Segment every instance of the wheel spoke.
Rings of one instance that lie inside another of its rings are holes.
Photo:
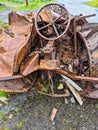
[[[52,24],[48,24],[38,29],[39,31],[46,28]]]
[[[64,22],[63,25],[66,25],[68,22],[68,20]]]
[[[57,36],[59,36],[59,34],[54,24],[52,25]]]
[[[52,22],[55,22],[60,19],[63,15],[67,14],[67,12],[65,12],[61,15],[59,15],[61,16],[57,18]]]

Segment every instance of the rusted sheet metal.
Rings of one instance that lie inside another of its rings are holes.
[[[14,12],[11,12],[9,15],[9,21],[10,25],[8,29],[9,31],[13,32],[14,36],[13,38],[11,37],[3,31],[1,32],[0,37],[0,75],[1,79],[2,77],[11,76],[18,71],[20,65],[24,58],[28,53],[29,49],[28,49],[30,45],[30,37],[32,29],[32,23],[31,23],[24,17],[19,15]]]
[[[58,62],[60,61],[54,60],[41,60],[40,63],[39,69],[44,70],[44,69],[47,70],[55,70],[58,65]]]
[[[12,80],[2,81],[0,83],[0,89],[1,91],[12,92],[25,92],[31,88],[33,86],[31,85],[30,84],[25,82],[25,83],[20,79],[18,79],[14,80],[16,79]]]
[[[0,81],[0,89],[1,91],[12,92],[19,92],[19,93],[28,91],[31,87],[32,88],[35,83],[37,77],[37,73],[35,72],[31,75],[33,76],[29,75],[28,77],[16,76],[10,77],[10,79],[6,78],[5,80]],[[30,79],[33,77],[33,78],[31,81]]]
[[[89,98],[98,99],[98,89],[93,89],[93,87],[90,91],[89,89],[86,94],[83,94],[83,96]]]
[[[51,3],[42,7],[35,15],[31,12],[25,16],[20,15],[15,12],[11,12],[9,15],[9,26],[7,30],[4,29],[0,30],[0,90],[11,92],[22,92],[26,91],[31,88],[32,84],[31,77],[30,80],[24,79],[25,77],[35,73],[38,69],[41,73],[41,77],[47,77],[49,84],[49,91],[44,90],[44,91],[41,90],[42,86],[38,86],[36,90],[37,92],[48,96],[57,97],[65,97],[70,95],[69,90],[70,88],[73,94],[82,106],[82,101],[80,95],[93,98],[98,98],[98,87],[96,87],[98,84],[98,23],[88,23],[85,18],[94,16],[95,14],[85,16],[81,15],[77,16],[71,16],[65,7],[61,5],[55,3]],[[59,93],[57,89],[54,85],[54,77],[55,73],[62,77],[62,85],[63,93]],[[83,80],[85,86],[79,85]],[[63,81],[64,79],[68,80],[65,85]],[[39,80],[44,79],[45,78],[40,78]],[[45,69],[46,73],[43,73]],[[76,88],[82,88],[79,90]],[[24,82],[26,80],[29,82]]]
[[[21,73],[21,75],[25,76],[28,75],[33,72],[37,70],[38,70],[39,62],[39,54],[38,53],[34,53],[30,55],[29,55],[26,61],[22,64],[20,69]]]

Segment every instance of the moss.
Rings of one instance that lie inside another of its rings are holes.
[[[17,127],[18,129],[22,127],[23,126],[23,122],[19,122],[17,125]]]
[[[94,106],[98,109],[98,105]]]
[[[0,130],[11,130],[8,128],[0,128]]]
[[[1,121],[4,116],[2,112],[0,112],[0,119]]]
[[[59,107],[61,106],[61,102],[56,102],[56,106]]]
[[[65,118],[67,117],[63,118],[62,122],[64,123],[68,123],[69,122],[67,118]]]
[[[15,111],[17,114],[19,112],[19,108],[16,108]]]

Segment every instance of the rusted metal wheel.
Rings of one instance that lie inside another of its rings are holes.
[[[87,50],[89,67],[89,76],[95,77],[98,78],[98,24],[96,23],[89,23],[85,24],[82,28],[80,32],[77,33],[80,35],[81,39],[83,42]],[[97,82],[93,82],[93,84],[88,84],[84,90],[82,95],[85,97],[91,98],[98,99],[98,84]]]
[[[89,23],[85,24],[82,28],[80,32],[77,33],[80,35],[81,39],[84,43],[87,50],[88,55],[89,67],[89,76],[91,76],[98,77],[98,36],[97,38],[98,34],[98,25],[97,23],[93,24],[95,23],[92,23],[87,24]]]
[[[70,24],[70,16],[66,8],[62,5],[61,5],[54,3],[50,3],[52,4],[48,4],[42,7],[38,12],[35,19],[35,26],[36,30],[41,37],[47,40],[54,40],[58,39],[64,35],[68,29]]]

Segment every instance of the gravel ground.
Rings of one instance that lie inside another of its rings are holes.
[[[14,94],[11,96],[9,101],[8,104],[4,105],[0,108],[0,130],[98,130],[98,101],[94,100],[87,99],[83,99],[84,101],[84,103],[81,107],[76,101],[72,103],[71,98],[67,98],[68,104],[65,103],[65,99],[63,98],[53,98],[41,95],[36,93],[31,90],[26,93],[22,94]],[[49,119],[53,108],[57,108],[57,113],[55,118],[54,121],[51,122]]]

